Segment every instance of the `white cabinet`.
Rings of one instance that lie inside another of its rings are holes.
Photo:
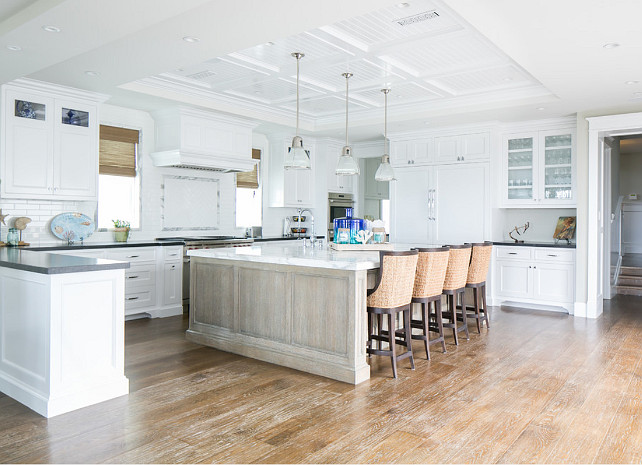
[[[97,258],[103,258],[120,261],[130,262],[130,267],[125,270],[125,294],[124,299],[126,316],[144,313],[154,317],[163,317],[182,314],[182,280],[183,246],[158,246],[118,247],[95,249],[60,250],[43,252]]]
[[[574,305],[575,257],[575,250],[564,248],[547,248],[520,246],[495,246],[493,261],[493,288],[492,305],[500,305],[505,302],[514,302],[519,305],[534,305],[538,308],[560,307],[572,314]]]
[[[362,174],[361,178],[365,180],[365,190],[364,194],[367,199],[389,199],[389,190],[390,182],[380,182],[375,180],[375,174],[381,162],[381,158],[377,157],[378,158],[369,158],[365,160],[365,173]]]
[[[435,149],[436,161],[439,163],[448,163],[478,161],[488,159],[490,155],[490,134],[486,132],[469,134],[441,136],[435,137]]]
[[[0,193],[3,198],[62,199],[73,200],[95,200],[97,192],[98,162],[98,102],[104,100],[104,96],[28,81],[19,80],[1,87],[3,112],[1,133],[0,160],[2,179]]]
[[[275,138],[270,140],[270,151],[267,188],[269,193],[269,207],[282,207],[309,208],[314,207],[315,177],[316,165],[314,151],[314,146],[304,139],[304,146],[309,152],[311,160],[311,170],[284,169],[283,163],[292,139]]]
[[[489,179],[487,162],[474,164],[409,167],[395,169],[396,182],[391,183],[391,237],[393,242],[433,244],[459,244],[465,242],[480,242],[489,237]]]
[[[575,132],[573,128],[566,128],[543,131],[534,131],[506,134],[503,138],[503,204],[507,207],[535,207],[572,206],[576,204],[575,173]]]
[[[433,137],[426,137],[422,138],[418,137],[411,140],[390,140],[390,147],[391,165],[400,167],[417,164],[420,165],[432,163],[434,156]]]

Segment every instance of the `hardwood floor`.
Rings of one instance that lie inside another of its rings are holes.
[[[126,323],[126,373],[131,383],[130,395],[46,420],[8,397],[0,393],[0,462],[112,463],[233,462],[240,463],[354,462],[423,463],[447,462],[525,463],[640,463],[642,459],[642,297],[619,296],[606,305],[605,315],[597,320],[576,319],[560,314],[504,307],[491,309],[491,330],[471,331],[470,341],[462,340],[457,348],[449,335],[446,355],[433,349],[431,362],[426,361],[421,341],[415,341],[416,371],[410,371],[407,359],[399,364],[399,379],[392,379],[389,358],[372,357],[372,379],[357,387],[188,343],[183,337],[186,321],[180,317],[133,321]]]

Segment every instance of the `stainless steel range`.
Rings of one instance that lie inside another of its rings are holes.
[[[158,241],[169,240],[177,240],[186,242],[183,248],[183,272],[182,285],[183,305],[185,309],[189,305],[190,283],[190,258],[187,254],[188,250],[214,248],[251,246],[254,240],[250,238],[240,238],[232,236],[189,236],[187,237],[169,237],[157,238]]]

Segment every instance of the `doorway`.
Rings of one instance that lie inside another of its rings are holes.
[[[587,118],[589,125],[588,156],[588,185],[587,238],[586,248],[587,256],[587,298],[585,316],[595,318],[600,317],[603,307],[603,298],[610,298],[612,294],[611,271],[613,260],[621,265],[621,257],[614,258],[610,253],[614,250],[620,255],[624,252],[611,244],[622,232],[622,224],[613,227],[613,222],[617,220],[617,203],[614,203],[614,185],[615,168],[613,164],[614,148],[619,147],[619,140],[638,138],[642,137],[642,113],[627,114]],[[618,194],[622,188],[618,186]],[[618,175],[621,168],[617,168]]]

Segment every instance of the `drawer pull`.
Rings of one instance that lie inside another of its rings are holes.
[[[556,257],[559,255],[555,254],[548,254],[549,257]]]
[[[129,301],[137,300],[140,298],[138,297],[130,297],[126,299]]]
[[[517,255],[517,253],[515,252],[508,252],[509,255]]]
[[[173,265],[172,264],[171,269],[175,269],[175,267],[177,266]]]
[[[128,279],[135,279],[140,277],[137,275],[133,275],[135,276],[128,276]]]
[[[179,255],[176,253],[172,253],[174,254],[167,254],[170,256],[175,256]]]
[[[127,258],[137,258],[140,256],[138,255],[129,255],[131,256],[127,256]]]

